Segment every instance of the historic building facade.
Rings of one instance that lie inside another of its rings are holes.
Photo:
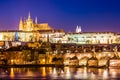
[[[84,44],[106,44],[119,43],[119,38],[117,34],[118,33],[108,32],[85,32],[81,33],[68,33],[62,38],[62,40],[63,38],[62,43],[69,43]]]
[[[120,34],[118,34],[114,32],[82,32],[82,31],[81,27],[77,26],[76,28],[76,32],[73,32],[67,33],[63,36],[58,38],[59,37],[55,38],[57,37],[52,38],[53,40],[52,39],[53,42],[51,43],[59,43],[57,42],[62,43],[69,43],[84,44],[111,44],[116,43],[114,44],[119,43],[120,43]]]
[[[32,18],[31,20],[30,12],[28,15],[28,19],[22,20],[22,17],[20,20],[19,27],[19,31],[22,31],[24,33],[25,32],[30,33],[33,35],[27,34],[28,38],[27,36],[27,41],[40,41],[40,40],[44,42],[51,41],[52,41],[52,38],[57,36],[58,37],[59,37],[65,34],[63,30],[56,30],[51,27],[48,23],[42,23],[38,24],[37,20],[37,16],[34,22]],[[26,41],[25,38],[24,41]]]
[[[38,24],[37,19],[37,17],[34,22],[33,19],[32,20],[29,12],[28,17],[28,18],[24,20],[23,21],[21,17],[20,19],[19,28],[19,30],[0,31],[0,41],[4,41],[21,42],[37,42],[39,41],[48,42],[48,41],[52,43],[68,43],[85,44],[107,44],[120,43],[120,34],[119,34],[112,32],[82,32],[81,26],[77,26],[76,28],[76,32],[72,33],[65,33],[64,30],[56,30],[51,27],[48,23],[42,23]]]
[[[42,23],[38,24],[37,19],[37,17],[34,22],[33,19],[32,20],[29,12],[28,17],[28,18],[24,20],[23,21],[21,17],[20,19],[19,28],[19,30],[8,30],[0,31],[0,42],[4,41],[7,42],[7,41],[10,42],[37,42],[41,41],[45,42],[54,40],[52,38],[56,37],[60,37],[64,35],[65,34],[64,30],[56,30],[51,27],[48,23]],[[4,43],[0,43],[0,45],[2,44]]]
[[[48,23],[44,23],[38,24],[37,20],[37,16],[34,23],[32,18],[31,20],[30,12],[28,15],[28,19],[22,20],[22,18],[20,18],[19,29],[19,30],[24,31],[31,31],[44,30],[53,30],[49,25]]]

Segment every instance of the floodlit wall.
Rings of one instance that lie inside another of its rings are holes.
[[[62,43],[70,43],[85,44],[106,44],[119,43],[118,41],[118,37],[117,34],[109,32],[104,32],[106,33],[73,33],[67,34],[62,38],[62,40],[63,38]]]
[[[116,34],[118,33],[107,32],[103,32],[97,33],[99,32],[94,33],[96,32],[92,33],[94,32],[80,33],[66,33],[66,34],[63,32],[47,32],[31,31],[1,31],[0,34],[0,41],[15,41],[28,42],[32,42],[39,41],[46,42],[48,41],[52,43],[69,43],[84,44],[107,44],[120,43],[120,35]]]

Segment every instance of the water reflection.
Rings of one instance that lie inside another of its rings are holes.
[[[27,71],[25,75],[30,77],[31,76],[35,76],[34,72],[30,69],[32,68],[27,68]]]
[[[64,67],[65,74],[65,78],[68,79],[72,78],[71,77],[70,68],[68,67]]]
[[[92,68],[83,67],[79,68],[71,67],[38,67],[36,68],[0,68],[0,79],[4,79],[2,78],[7,79],[32,79],[30,78],[35,79],[94,79],[92,80],[96,79],[100,79],[104,80],[108,79],[106,80],[112,79],[116,79],[120,78],[119,75],[120,77],[120,70],[119,68],[115,69],[117,68]]]
[[[13,68],[11,68],[10,71],[10,77],[13,78],[15,76]]]
[[[103,79],[108,79],[108,70],[106,69],[104,69],[103,74]]]
[[[42,76],[46,76],[46,68],[44,67],[42,67],[41,71],[42,69]]]
[[[88,68],[84,67],[83,72],[83,78],[86,79],[87,79],[87,69]]]

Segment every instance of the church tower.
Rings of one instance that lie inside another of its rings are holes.
[[[30,11],[28,14],[28,20],[31,20]]]
[[[30,13],[29,11],[27,19],[23,19],[23,21],[21,17],[20,19],[19,28],[19,30],[25,31],[29,31],[42,30],[52,30],[52,28],[47,24],[49,23],[46,23],[38,24],[38,21],[36,16],[35,21],[34,23],[31,17]]]
[[[37,16],[35,19],[35,24],[37,24],[38,23]]]
[[[82,32],[81,26],[79,26],[79,32]]]
[[[26,31],[32,31],[33,29],[33,22],[30,15],[30,13],[29,11],[28,18],[26,21]]]
[[[80,33],[81,31],[81,26],[79,26],[77,25],[76,29],[76,33]]]
[[[22,16],[20,19],[19,26],[19,30],[23,30],[23,25]]]

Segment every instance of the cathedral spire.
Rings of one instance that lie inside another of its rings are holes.
[[[79,26],[77,25],[76,29],[76,33],[80,33],[81,31],[81,26]]]
[[[78,24],[76,28],[76,33],[78,33]]]
[[[19,30],[22,30],[23,28],[23,24],[22,17],[20,17],[19,28]]]
[[[20,24],[24,23],[22,21],[22,17],[20,17]]]
[[[28,14],[28,20],[30,20],[31,19],[30,12]]]
[[[79,28],[79,32],[83,31],[82,30],[80,25]]]
[[[36,16],[35,21],[36,25],[37,24],[37,20],[38,21]]]

